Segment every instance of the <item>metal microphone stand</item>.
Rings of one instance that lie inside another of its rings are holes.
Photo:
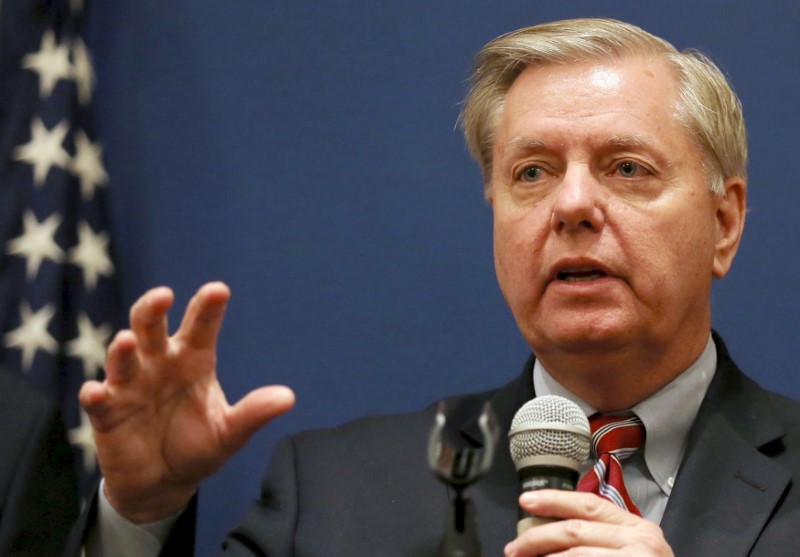
[[[467,493],[467,488],[483,477],[491,468],[493,457],[499,436],[499,428],[489,403],[484,404],[478,423],[483,439],[483,444],[479,447],[467,445],[458,447],[444,440],[443,432],[446,422],[444,401],[438,406],[434,424],[429,438],[428,451],[429,466],[438,478],[454,490],[455,496],[447,516],[439,553],[440,557],[480,557],[481,551],[476,523],[475,508]]]

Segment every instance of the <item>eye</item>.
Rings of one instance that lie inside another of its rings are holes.
[[[535,182],[541,178],[542,170],[540,167],[534,166],[528,166],[523,168],[521,172],[519,177],[522,181],[529,182]]]
[[[632,161],[624,161],[616,168],[620,175],[626,178],[632,178],[646,171],[646,169],[636,162]]]

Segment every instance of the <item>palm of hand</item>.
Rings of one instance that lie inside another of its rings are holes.
[[[252,392],[234,406],[229,405],[216,377],[216,342],[229,294],[227,287],[218,283],[204,286],[192,300],[179,330],[171,337],[167,337],[166,313],[172,302],[172,293],[167,289],[156,289],[147,293],[133,307],[131,313],[132,330],[121,331],[110,345],[107,360],[107,379],[103,383],[89,382],[82,388],[81,401],[90,417],[95,431],[99,460],[105,479],[105,491],[112,505],[124,516],[137,522],[151,522],[178,512],[189,500],[202,479],[213,473],[265,423],[293,405],[293,393],[283,387],[265,387]]]

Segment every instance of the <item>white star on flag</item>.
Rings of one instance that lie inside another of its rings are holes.
[[[62,221],[61,217],[55,213],[42,222],[39,222],[31,210],[26,210],[23,216],[23,234],[7,242],[7,254],[27,257],[26,270],[28,280],[33,280],[37,275],[42,262],[47,259],[57,263],[63,261],[64,253],[55,240],[55,234]]]
[[[90,53],[85,44],[79,37],[72,42],[72,54],[73,62],[71,75],[74,79],[76,83],[79,101],[83,105],[88,105],[91,100],[92,92],[95,82],[95,76]]]
[[[77,319],[78,331],[78,337],[67,343],[67,352],[69,356],[83,360],[84,371],[86,379],[97,379],[104,365],[106,349],[106,345],[112,333],[111,325],[105,324],[95,327],[87,315],[83,312]]]
[[[0,206],[0,366],[18,373],[57,403],[74,444],[80,491],[85,492],[95,483],[96,457],[86,416],[81,413],[77,392],[87,377],[102,380],[106,344],[123,318],[112,255],[107,208],[109,197],[109,176],[102,160],[103,151],[93,126],[96,79],[89,42],[83,32],[86,22],[83,0],[26,0],[19,5],[0,1],[3,8],[0,18],[7,33],[2,34],[4,61],[0,66],[0,81],[6,93],[0,101],[0,111],[15,117],[0,119],[0,134],[6,139],[0,146],[0,187],[9,203]]]
[[[96,449],[93,432],[89,418],[85,412],[81,409],[80,414],[80,425],[72,429],[68,432],[70,443],[81,448],[83,456],[83,463],[86,474],[91,474],[94,470],[96,466]]]
[[[31,125],[31,140],[27,143],[16,147],[14,151],[14,159],[33,165],[34,169],[34,182],[38,188],[43,184],[50,170],[54,165],[65,169],[69,167],[71,160],[69,153],[64,149],[63,144],[69,130],[69,125],[66,120],[62,121],[51,130],[47,129],[41,119],[35,117]]]
[[[72,162],[71,169],[73,173],[79,178],[82,197],[86,201],[91,200],[97,188],[105,185],[108,181],[108,177],[102,162],[102,146],[98,143],[92,143],[86,134],[82,130],[78,130],[75,135],[75,155]]]
[[[55,314],[55,307],[51,304],[47,304],[38,311],[34,313],[27,302],[23,302],[20,307],[21,323],[19,327],[7,333],[4,337],[4,345],[9,348],[19,348],[22,352],[22,366],[25,371],[30,370],[37,350],[43,350],[54,355],[58,348],[58,344],[48,331],[49,324]]]
[[[42,98],[49,97],[58,81],[71,78],[73,70],[69,60],[69,50],[67,45],[57,45],[55,35],[52,30],[48,30],[43,35],[39,51],[25,56],[22,61],[22,66],[39,74],[39,93]]]
[[[83,267],[84,280],[87,290],[94,290],[97,283],[98,276],[113,276],[114,268],[108,253],[109,236],[106,232],[95,233],[86,222],[82,221],[78,225],[78,245],[70,250],[68,256],[70,262]]]

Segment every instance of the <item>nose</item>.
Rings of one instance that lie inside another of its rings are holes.
[[[571,167],[566,172],[558,189],[554,200],[551,217],[551,226],[555,232],[576,232],[582,230],[598,232],[604,224],[603,194],[601,185],[586,167]]]

